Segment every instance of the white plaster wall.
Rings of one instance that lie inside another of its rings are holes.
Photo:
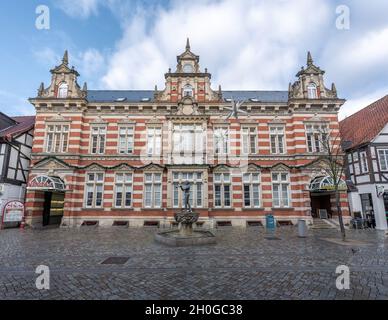
[[[372,198],[374,211],[376,222],[376,229],[381,230],[388,230],[384,203],[383,198],[377,196],[376,186],[373,184],[369,184],[371,185],[358,186],[359,194],[369,193],[372,194]]]

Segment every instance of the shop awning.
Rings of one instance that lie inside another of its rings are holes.
[[[309,188],[310,192],[324,192],[333,191],[335,190],[334,181],[330,176],[325,176],[321,177],[318,177],[311,181]],[[338,188],[341,191],[345,191],[347,190],[347,186],[345,181],[341,179]]]
[[[66,192],[66,188],[65,184],[60,178],[51,176],[42,175],[34,178],[30,181],[27,188],[28,190],[39,191]]]

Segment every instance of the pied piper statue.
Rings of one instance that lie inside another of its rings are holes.
[[[192,209],[190,203],[190,193],[191,185],[189,181],[185,181],[184,183],[179,185],[180,189],[184,192],[184,204],[186,212],[192,212]]]

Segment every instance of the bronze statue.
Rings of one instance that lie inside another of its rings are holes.
[[[179,185],[180,189],[184,192],[184,202],[185,210],[188,212],[192,212],[192,209],[190,203],[190,193],[191,185],[189,181],[185,181],[184,183]]]

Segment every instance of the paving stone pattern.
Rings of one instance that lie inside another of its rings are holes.
[[[190,248],[171,248],[155,243],[153,238],[157,228],[130,229],[121,227],[107,228],[84,227],[80,229],[67,229],[27,230],[9,229],[0,231],[0,299],[181,299],[185,300],[200,299],[220,300],[227,299],[323,299],[328,300],[373,299],[388,299],[388,240],[383,233],[370,230],[348,231],[348,237],[359,242],[351,246],[343,246],[323,239],[340,237],[338,230],[309,230],[309,238],[297,238],[297,229],[293,227],[280,227],[274,235],[281,239],[277,241],[267,240],[265,230],[259,227],[244,229],[230,227],[216,230],[218,244],[210,246]],[[341,291],[336,288],[336,268],[340,265],[348,265],[351,271],[350,290]],[[38,276],[35,272],[38,265],[47,265],[50,269],[50,290],[38,290],[34,283]],[[101,264],[110,257],[125,257],[130,259],[124,264]]]

